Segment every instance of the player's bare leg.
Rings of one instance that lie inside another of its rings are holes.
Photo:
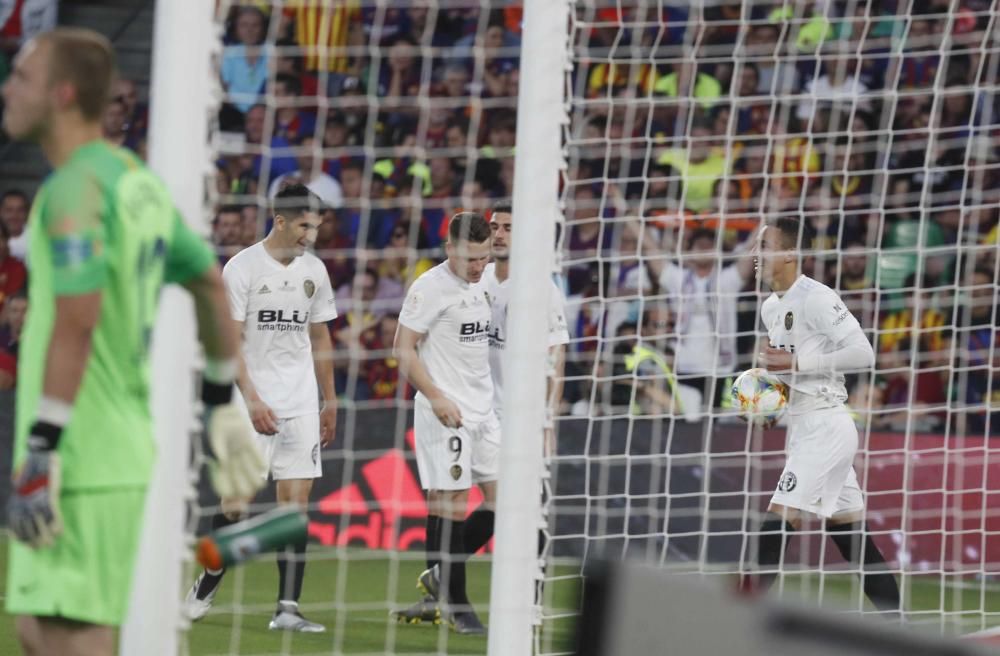
[[[268,628],[314,633],[325,632],[325,626],[306,620],[298,610],[298,602],[300,598],[305,568],[306,540],[304,539],[299,543],[294,544],[277,554],[277,563],[279,575],[278,607]],[[286,506],[291,505],[306,509],[313,484],[313,478],[280,480],[276,481],[276,495],[278,504]]]
[[[41,656],[43,653],[43,649],[42,637],[39,624],[35,616],[17,616],[15,622],[15,626],[18,640],[25,656]]]
[[[881,612],[896,619],[902,610],[900,590],[894,575],[887,571],[887,564],[881,551],[872,539],[863,520],[863,511],[854,511],[835,515],[826,522],[825,529],[846,561],[856,568],[861,579],[864,592],[875,607]]]
[[[78,622],[61,618],[19,616],[16,621],[17,632],[26,656],[114,656],[115,630],[109,626]]]

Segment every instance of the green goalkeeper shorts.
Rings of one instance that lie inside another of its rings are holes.
[[[9,541],[6,609],[10,614],[60,617],[93,624],[119,626],[123,623],[130,598],[132,577],[141,535],[146,488],[110,488],[106,490],[78,490],[63,492],[59,498],[64,530],[53,546],[36,550],[14,540]]]

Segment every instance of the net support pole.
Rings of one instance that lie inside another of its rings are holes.
[[[175,287],[166,287],[163,292],[153,337],[151,361],[152,407],[158,451],[156,466],[146,501],[145,521],[134,577],[128,616],[121,632],[120,651],[122,655],[174,656],[179,653],[181,577],[189,548],[185,543],[186,501],[191,492],[188,469],[189,437],[195,422],[192,406],[195,360],[197,356],[193,304],[185,292]],[[158,0],[155,10],[153,55],[150,94],[149,165],[166,184],[176,205],[188,222],[204,233],[204,182],[209,154],[206,129],[211,90],[211,48],[216,36],[213,31],[213,3],[202,0]]]
[[[568,2],[564,0],[527,0],[525,4],[517,113],[516,152],[513,197],[513,225],[508,329],[504,366],[504,389],[502,438],[490,604],[488,656],[523,656],[532,653],[535,579],[539,571],[537,536],[541,521],[541,502],[547,362],[548,310],[551,301],[550,280],[553,271],[556,215],[559,211],[559,175],[562,162],[561,133],[565,115],[563,95],[568,36]]]

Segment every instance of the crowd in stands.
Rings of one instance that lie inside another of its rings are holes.
[[[762,217],[790,213],[805,219],[803,272],[837,289],[876,345],[876,374],[849,376],[852,407],[873,428],[1000,433],[1000,413],[985,410],[1000,403],[1000,335],[995,307],[1000,179],[994,48],[986,0],[963,0],[953,20],[941,18],[953,3],[943,0],[831,3],[830,15],[814,14],[813,4],[747,0],[705,8],[699,17],[680,3],[636,8],[627,3],[582,10],[575,24],[576,64],[570,86],[576,99],[568,127],[568,167],[561,186],[565,204],[562,252],[571,336],[564,414],[642,413],[696,417],[709,406],[725,413],[729,379],[751,365],[759,332],[750,236]],[[358,401],[385,400],[404,394],[390,348],[403,295],[413,279],[439,260],[448,217],[458,209],[486,211],[495,200],[512,196],[521,14],[515,5],[498,9],[381,5],[348,0],[322,12],[311,2],[289,0],[271,15],[268,3],[248,2],[232,8],[226,22],[219,81],[227,98],[218,115],[223,137],[216,168],[214,239],[222,262],[267,234],[270,198],[288,181],[304,181],[324,202],[316,249],[334,281],[341,316],[332,327],[340,393]],[[134,86],[123,80],[104,123],[108,138],[143,154],[147,115]],[[18,210],[0,209],[11,256],[18,256]]]

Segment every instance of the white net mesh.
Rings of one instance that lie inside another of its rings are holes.
[[[760,303],[747,260],[747,237],[763,217],[800,215],[816,234],[802,262],[803,272],[837,289],[876,347],[876,370],[849,378],[852,406],[863,440],[856,468],[867,493],[868,523],[900,578],[910,617],[952,633],[997,625],[995,581],[1000,543],[992,490],[1000,474],[990,436],[1000,431],[995,413],[997,186],[996,124],[997,12],[990,2],[723,2],[700,5],[650,2],[574,2],[571,24],[572,68],[566,79],[569,109],[560,258],[571,337],[548,504],[547,581],[538,653],[567,653],[583,559],[633,555],[687,572],[740,573],[753,531],[781,472],[784,431],[749,432],[726,404],[729,379],[755,363]],[[219,26],[225,33],[220,69],[227,102],[220,114],[215,239],[223,259],[265,236],[269,196],[287,180],[304,180],[328,203],[316,248],[335,286],[341,318],[331,327],[341,408],[337,443],[323,452],[324,475],[313,494],[310,550],[302,600],[303,613],[331,629],[323,636],[276,635],[265,630],[278,585],[269,557],[229,573],[212,615],[189,633],[190,653],[463,653],[484,651],[483,640],[386,622],[387,612],[417,599],[412,583],[422,568],[425,507],[413,457],[411,396],[389,351],[405,290],[415,277],[440,260],[444,220],[459,208],[481,210],[512,193],[518,71],[520,8],[476,0],[408,2],[277,0],[219,6]],[[859,585],[818,529],[808,522],[789,553],[781,590],[866,610]],[[469,597],[485,612],[489,563],[472,559]],[[204,515],[217,510],[203,495]]]
[[[746,240],[761,219],[800,216],[813,235],[804,237],[802,271],[838,291],[876,348],[875,371],[847,377],[851,408],[863,440],[855,466],[867,492],[867,523],[900,577],[909,618],[955,632],[997,624],[997,607],[990,601],[997,567],[997,517],[990,507],[990,480],[997,476],[995,393],[996,347],[996,127],[997,16],[991,3],[905,2],[745,3],[574,3],[572,70],[567,75],[573,121],[566,134],[564,260],[572,335],[552,513],[555,556],[631,556],[705,574],[739,572],[784,462],[784,430],[748,431],[729,407],[729,387],[735,374],[756,364],[760,306]],[[790,573],[777,586],[830,604],[868,611],[860,586],[817,522],[807,523],[784,560]]]

